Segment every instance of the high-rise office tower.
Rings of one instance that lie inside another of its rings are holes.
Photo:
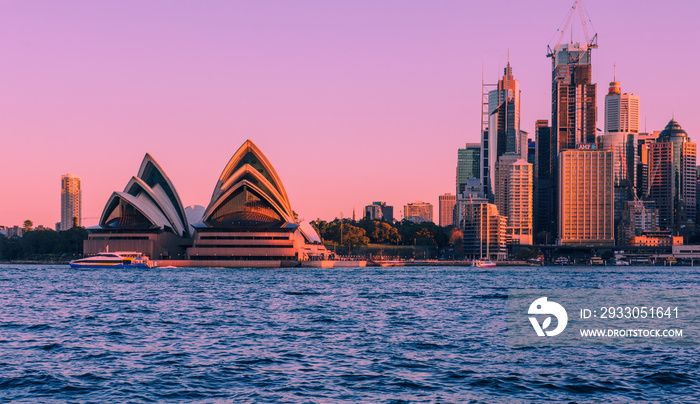
[[[513,77],[511,65],[508,61],[502,78],[498,83],[495,90],[488,92],[488,104],[489,120],[488,129],[489,147],[488,152],[490,193],[495,193],[496,167],[499,157],[506,153],[517,153],[527,160],[527,133],[520,130],[520,92],[518,80]]]
[[[500,214],[507,217],[506,230],[506,243],[531,245],[533,241],[532,204],[532,187],[533,183],[532,170],[532,165],[515,153],[506,153],[500,157],[498,162],[495,201]]]
[[[649,144],[649,198],[655,201],[659,212],[659,225],[662,229],[671,230],[676,234],[682,227],[695,222],[696,206],[696,144],[690,140],[687,134],[673,118],[660,134],[656,142]]]
[[[562,211],[566,207],[561,195],[570,196],[559,187],[563,184],[569,184],[561,171],[561,153],[566,150],[576,149],[581,150],[595,148],[597,111],[596,102],[596,84],[592,84],[592,66],[591,62],[592,50],[597,48],[597,34],[589,38],[584,17],[585,11],[579,1],[576,0],[566,19],[566,25],[561,29],[559,38],[553,49],[548,46],[547,56],[552,59],[552,81],[551,124],[549,132],[550,140],[544,142],[551,149],[551,197],[554,201],[550,214],[552,219],[550,223],[545,223],[545,234],[552,231],[552,239],[567,240],[571,235],[561,233],[562,229],[567,231],[571,228],[560,223],[563,217],[569,219]],[[584,44],[573,40],[573,31],[571,42],[567,43],[562,42],[576,9],[578,9],[585,38]],[[538,215],[547,214],[540,209]],[[541,208],[543,202],[537,201]],[[538,197],[542,194],[538,190]]]
[[[616,133],[620,132],[627,133],[639,133],[639,115],[640,101],[639,96],[626,93],[621,93],[620,83],[615,80],[610,83],[609,91],[605,98],[605,120],[604,133]]]
[[[635,200],[635,191],[637,168],[637,133],[615,132],[601,135],[597,137],[597,149],[602,150],[613,150],[613,173],[615,200],[615,219],[616,223],[620,221],[625,202]]]
[[[556,137],[559,151],[577,148],[589,147],[595,143],[596,129],[596,85],[591,82],[592,71],[591,60],[591,50],[597,46],[583,43],[566,43],[557,45],[549,56],[552,58],[552,136]]]
[[[537,244],[548,244],[553,242],[557,232],[556,224],[557,200],[556,185],[557,180],[555,166],[556,168],[557,147],[556,138],[553,137],[547,120],[537,120],[535,125],[536,149],[534,202],[533,211],[534,216],[533,227]]]
[[[597,138],[597,149],[613,150],[613,169],[615,202],[614,215],[616,225],[621,223],[625,202],[635,200],[637,182],[638,142],[637,138],[639,130],[639,97],[631,94],[622,94],[619,82],[615,79],[610,84],[609,91],[605,98],[605,133]],[[619,232],[616,230],[616,237],[620,242],[625,241],[617,237]]]
[[[649,173],[648,169],[649,165],[649,152],[650,144],[655,142],[661,131],[655,131],[652,133],[639,133],[637,137],[637,155],[638,157],[636,173],[636,186],[637,198],[647,200],[650,191],[649,186]]]
[[[494,260],[504,260],[507,255],[505,240],[506,218],[498,212],[496,205],[490,203],[484,198],[459,199],[455,208],[456,226],[463,232],[463,251],[466,258],[488,258]]]
[[[533,165],[533,174],[534,176],[534,168],[536,164],[536,142],[531,139],[528,138],[528,145],[527,162]]]
[[[467,143],[464,149],[458,149],[458,159],[456,173],[456,191],[458,197],[462,197],[468,179],[473,178],[480,178],[480,170],[481,146],[479,143]]]
[[[450,226],[454,224],[454,209],[456,202],[456,196],[452,194],[447,193],[439,196],[439,226],[443,227]]]
[[[66,174],[61,177],[61,223],[60,228],[62,231],[70,229],[75,225],[80,226],[82,225],[81,218],[82,218],[81,209],[81,178],[72,174]]]
[[[562,245],[614,245],[613,153],[611,150],[564,150],[559,155],[559,195],[560,205],[558,222],[559,226],[559,238]]]

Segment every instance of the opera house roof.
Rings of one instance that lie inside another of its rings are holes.
[[[252,141],[247,140],[233,155],[218,178],[210,201],[204,212],[200,223],[192,224],[196,231],[254,232],[259,231],[300,231],[307,243],[320,244],[321,238],[308,223],[297,223],[288,196],[279,176],[267,158]],[[175,188],[166,174],[150,154],[146,154],[137,175],[130,180],[122,192],[114,192],[106,204],[98,225],[90,230],[139,231],[165,230],[184,238],[192,237],[185,211]]]
[[[312,227],[307,224],[299,225],[294,218],[294,214],[285,189],[278,174],[267,158],[251,140],[247,140],[233,155],[222,172],[217,182],[210,202],[204,213],[201,224],[195,225],[199,230],[204,227],[237,231],[241,230],[286,229],[299,229],[310,243],[319,243],[320,239]]]
[[[190,231],[184,209],[178,194],[168,177],[160,166],[150,154],[146,154],[142,162],[137,175],[131,178],[122,192],[114,192],[109,199],[100,218],[99,225],[90,230],[96,230],[100,229],[122,231],[145,230],[162,230],[169,231],[181,237],[190,237]]]

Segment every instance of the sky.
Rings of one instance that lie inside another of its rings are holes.
[[[52,228],[60,219],[60,175],[72,173],[82,177],[83,225],[95,225],[112,191],[121,191],[138,169],[145,152],[153,155],[174,183],[184,205],[207,205],[220,172],[240,145],[249,138],[261,148],[281,176],[293,208],[304,221],[362,215],[364,205],[385,200],[400,219],[403,205],[417,200],[433,203],[438,218],[438,195],[455,192],[457,149],[469,142],[479,142],[482,72],[486,82],[497,82],[508,59],[521,89],[521,127],[533,136],[536,119],[550,119],[551,60],[546,57],[547,44],[555,45],[557,33],[574,1],[567,0],[499,1],[440,0],[266,1],[0,0],[0,167],[5,181],[0,190],[0,226],[21,225],[25,219]],[[593,81],[598,84],[598,127],[602,129],[604,97],[615,67],[622,91],[640,95],[642,128],[660,131],[673,116],[695,141],[700,135],[698,54],[696,20],[700,13],[700,1],[585,0],[588,32],[598,34],[599,48],[593,51]],[[573,15],[571,39],[583,40],[579,16]]]

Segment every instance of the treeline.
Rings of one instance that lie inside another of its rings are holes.
[[[76,257],[81,256],[83,252],[83,240],[87,240],[88,234],[84,227],[74,227],[66,231],[57,232],[51,229],[31,230],[24,233],[23,237],[12,237],[10,238],[0,235],[0,260],[4,261],[23,260],[63,260]]]
[[[364,218],[358,221],[337,218],[329,223],[319,219],[310,222],[325,243],[349,246],[364,246],[370,244],[410,245],[433,246],[441,248],[454,243],[454,237],[450,237],[454,231],[452,227],[444,228],[440,227],[432,222],[415,223],[410,221],[404,220],[400,222],[391,223]]]

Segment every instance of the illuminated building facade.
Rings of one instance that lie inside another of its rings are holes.
[[[439,196],[439,226],[443,227],[450,226],[454,224],[454,210],[456,202],[456,196],[452,194],[447,193]]]
[[[481,145],[478,143],[467,143],[464,149],[458,149],[458,159],[456,173],[456,191],[458,196],[463,196],[467,182],[471,178],[480,178],[479,168],[481,155]]]
[[[457,221],[456,226],[463,232],[463,249],[465,258],[487,258],[493,260],[503,260],[507,257],[506,244],[506,217],[499,214],[498,209],[495,204],[490,204],[487,199],[478,198],[458,199],[455,217]]]
[[[66,174],[61,177],[61,215],[60,230],[67,230],[75,226],[82,226],[81,188],[81,178],[72,174]]]
[[[659,212],[659,227],[664,230],[671,230],[675,236],[681,228],[695,223],[696,217],[696,144],[690,141],[688,135],[676,121],[672,119],[654,142],[649,144],[649,198],[655,201]]]
[[[560,171],[559,192],[560,207],[559,216],[559,239],[561,245],[614,245],[614,240],[613,151],[585,150],[564,150],[559,155],[559,167]]]
[[[416,202],[410,203],[404,205],[404,219],[417,223],[424,222],[433,222],[433,206],[432,204],[419,201]]]
[[[521,158],[517,153],[506,153],[500,157],[498,162],[495,200],[499,212],[507,218],[506,229],[506,243],[531,245],[533,241],[532,213],[533,189],[532,165]]]

